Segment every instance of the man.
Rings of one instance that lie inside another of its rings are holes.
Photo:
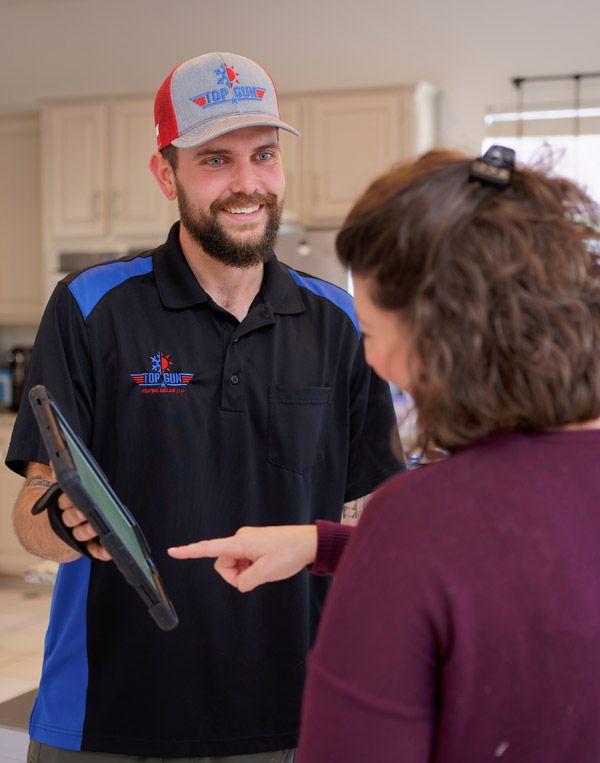
[[[151,169],[166,197],[178,200],[181,220],[157,250],[74,273],[59,284],[49,303],[36,338],[28,384],[45,384],[141,525],[179,617],[179,628],[167,633],[157,630],[134,591],[123,581],[88,523],[64,494],[59,501],[60,540],[44,515],[31,516],[31,506],[53,479],[28,405],[20,411],[6,463],[28,477],[15,508],[15,526],[25,548],[60,562],[41,682],[30,725],[33,753],[40,763],[64,763],[87,752],[109,753],[111,762],[129,756],[160,758],[226,756],[232,761],[284,761],[296,742],[305,663],[325,593],[323,582],[304,575],[240,599],[202,561],[187,567],[167,558],[166,547],[230,533],[241,525],[290,524],[338,517],[343,506],[356,513],[364,496],[400,467],[389,449],[394,420],[388,388],[366,367],[350,298],[339,288],[297,272],[276,261],[273,251],[285,187],[277,129],[297,132],[279,119],[274,83],[259,65],[238,55],[215,53],[197,57],[176,68],[158,90],[155,105],[158,151],[151,157]]]

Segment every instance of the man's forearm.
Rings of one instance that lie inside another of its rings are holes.
[[[344,503],[342,512],[341,521],[342,524],[355,525],[357,524],[368,500],[370,496],[367,495],[348,502]]]
[[[68,562],[77,559],[80,555],[61,540],[53,531],[48,520],[47,511],[35,516],[31,514],[31,508],[38,499],[54,481],[51,470],[48,466],[41,464],[29,464],[24,486],[16,500],[13,512],[13,518],[16,535],[23,546],[27,551],[43,558],[59,562]]]

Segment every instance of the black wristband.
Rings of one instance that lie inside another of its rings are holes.
[[[86,544],[75,539],[72,533],[72,529],[67,527],[62,520],[63,512],[58,505],[58,500],[63,491],[58,483],[53,483],[46,491],[35,503],[30,512],[35,515],[42,513],[42,511],[47,510],[49,523],[55,534],[65,543],[79,553],[89,558],[94,558],[88,551]]]

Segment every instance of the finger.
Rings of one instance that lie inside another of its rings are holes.
[[[66,493],[62,492],[58,499],[58,506],[63,510],[71,509],[76,508],[73,502]]]
[[[87,551],[96,559],[103,561],[110,561],[113,559],[109,553],[102,545],[97,542],[92,541],[86,545]]]
[[[81,542],[85,542],[96,538],[98,534],[94,528],[88,523],[84,523],[76,526],[71,529],[72,534],[75,539]]]
[[[87,519],[84,514],[77,509],[73,508],[70,508],[63,511],[62,518],[63,524],[70,528],[75,527],[81,524],[87,523]]]
[[[194,543],[181,546],[168,548],[167,551],[171,557],[179,559],[202,558],[215,558],[224,555],[231,557],[243,557],[242,546],[239,539],[234,536],[225,538],[201,541]]]

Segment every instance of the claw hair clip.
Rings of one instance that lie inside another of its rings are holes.
[[[469,175],[469,181],[477,180],[485,184],[491,185],[499,188],[503,188],[510,185],[515,164],[515,151],[510,148],[498,145],[493,145],[486,151],[484,155],[472,162]]]

